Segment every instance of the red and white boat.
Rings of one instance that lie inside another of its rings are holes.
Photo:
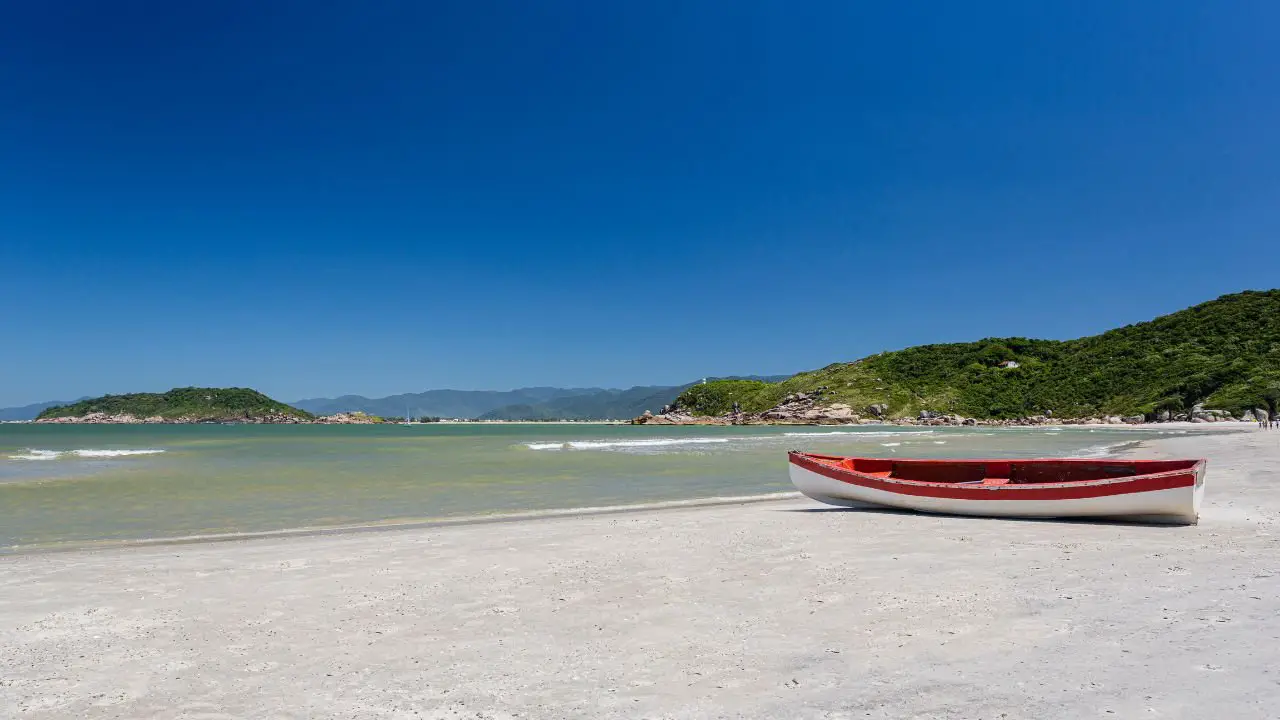
[[[828,456],[793,451],[789,455],[790,479],[804,495],[837,506],[895,508],[934,513],[997,517],[1046,518],[1096,517],[1171,524],[1196,524],[1204,491],[1205,459],[1145,461],[1086,459],[972,460],[919,460]]]

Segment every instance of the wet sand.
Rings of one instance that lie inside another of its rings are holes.
[[[1133,455],[1210,457],[1207,498],[1200,526],[1168,527],[1101,523],[991,520],[832,509],[798,500],[446,527],[0,557],[0,718],[475,717],[1175,718],[1280,717],[1280,545],[1273,533],[1280,510],[1280,430],[1153,440]]]

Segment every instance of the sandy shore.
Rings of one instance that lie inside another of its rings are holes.
[[[1280,514],[1280,430],[1177,438],[1150,443],[1136,454],[1210,457],[1207,506],[1198,527],[1004,521],[834,510],[803,500],[438,528],[0,557],[0,718],[474,717],[1175,718],[1272,718],[1280,716],[1280,548],[1273,531]]]

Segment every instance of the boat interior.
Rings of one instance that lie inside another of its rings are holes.
[[[1103,480],[1176,471],[1193,471],[1199,460],[1135,461],[1093,460],[913,460],[811,456],[814,460],[874,477],[936,483],[987,485],[1062,483]]]

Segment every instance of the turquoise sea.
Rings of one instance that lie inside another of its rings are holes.
[[[565,508],[612,506],[720,496],[741,496],[790,491],[784,452],[796,448],[835,454],[930,457],[1003,457],[1102,455],[1123,444],[1182,430],[1111,428],[1057,428],[745,427],[650,427],[584,424],[328,426],[174,425],[149,426],[0,424],[0,552],[126,540],[399,522]]]

